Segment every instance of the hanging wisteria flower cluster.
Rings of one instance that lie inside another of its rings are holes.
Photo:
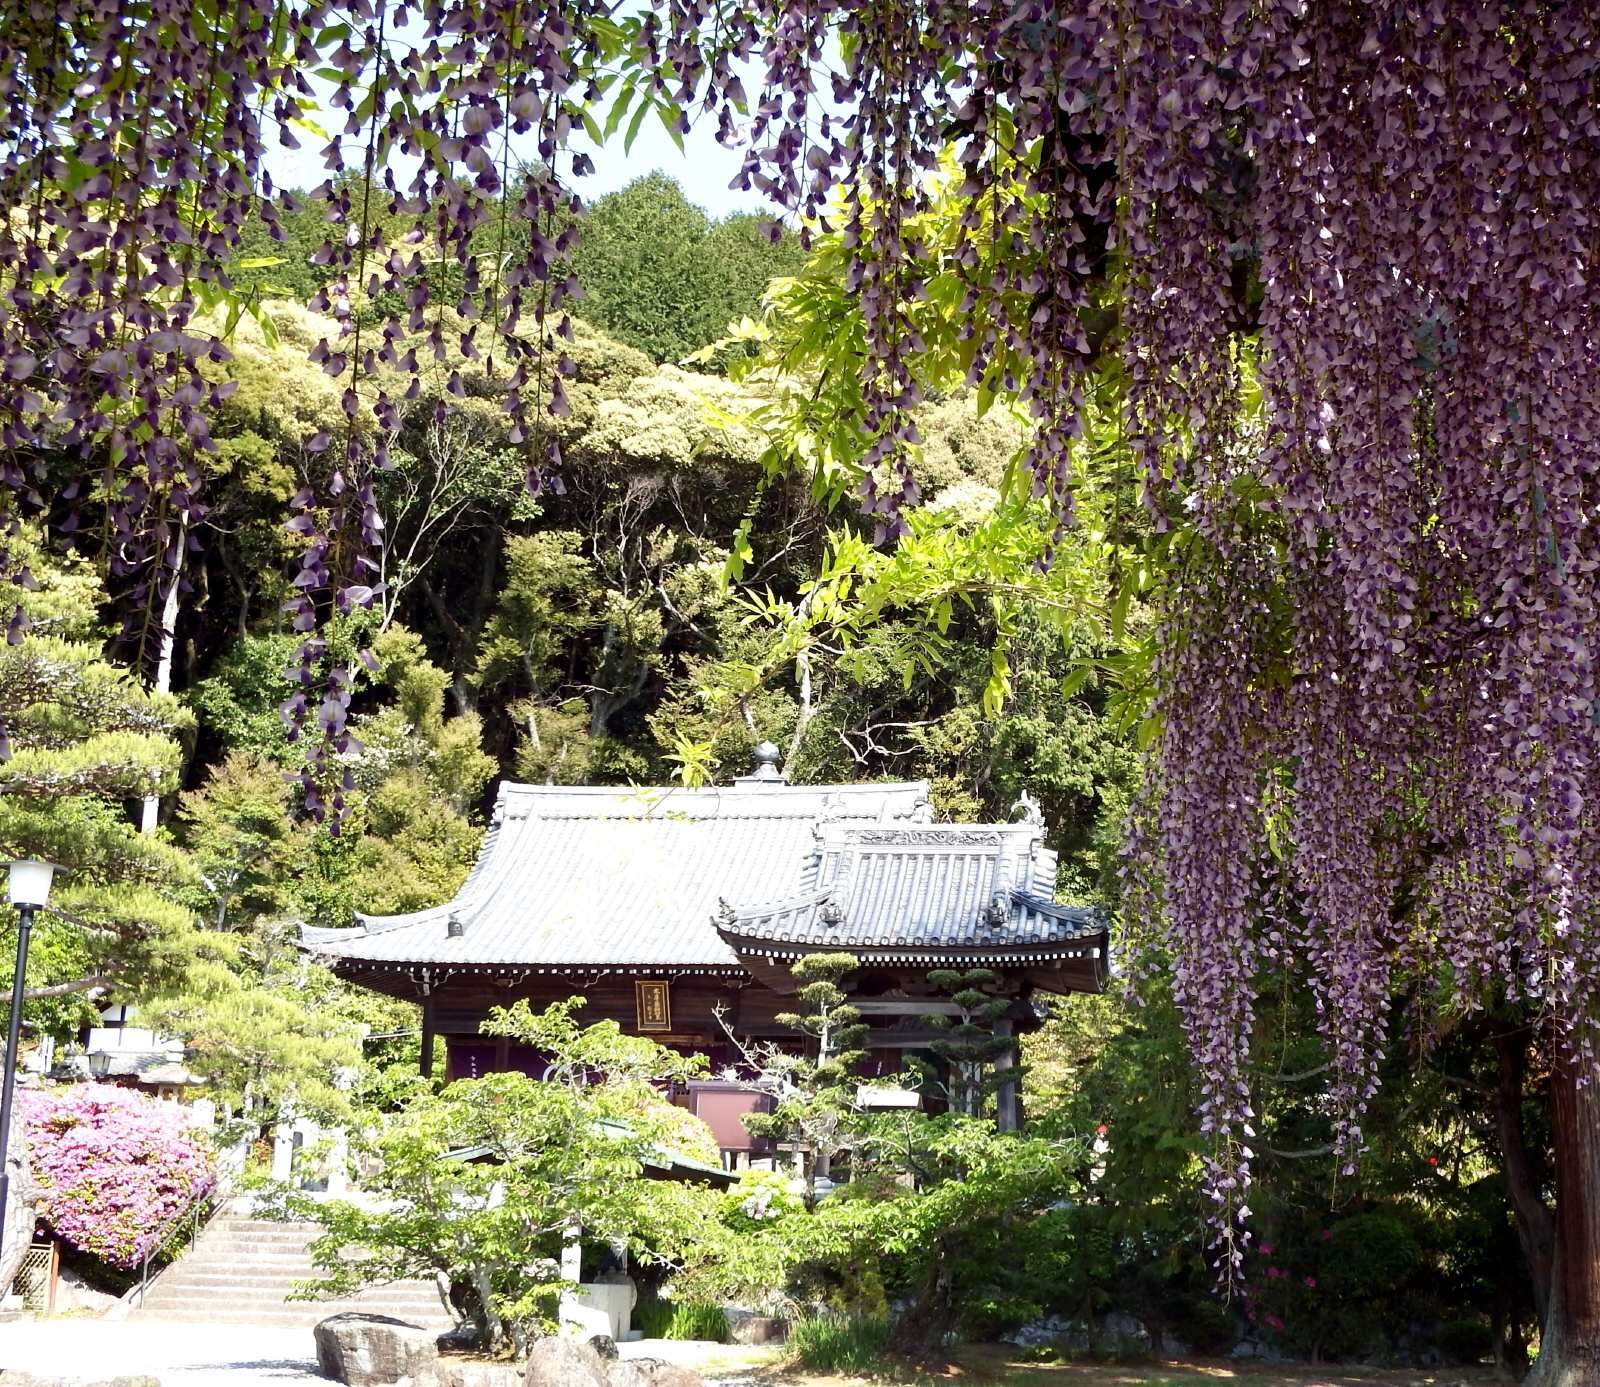
[[[314,807],[338,816],[352,674],[319,635],[331,614],[372,601],[379,516],[371,487],[407,396],[457,352],[499,383],[534,485],[558,475],[577,192],[589,160],[571,144],[618,71],[682,129],[700,119],[745,153],[738,180],[805,224],[841,232],[866,324],[864,504],[888,539],[915,498],[916,303],[931,268],[914,231],[940,153],[954,145],[971,210],[955,255],[972,384],[1019,394],[1033,411],[1035,491],[1069,524],[1073,450],[1090,373],[1115,372],[1156,528],[1193,534],[1172,584],[1159,668],[1157,766],[1128,875],[1172,966],[1217,1148],[1209,1170],[1225,1264],[1237,1261],[1249,1179],[1248,1055],[1256,971],[1270,958],[1305,964],[1335,1066],[1340,1148],[1353,1159],[1384,1038],[1383,1009],[1395,969],[1430,970],[1467,998],[1497,987],[1545,1007],[1588,1066],[1600,960],[1599,705],[1594,670],[1600,410],[1595,264],[1600,215],[1600,8],[1482,0],[670,0],[617,8],[598,0],[145,0],[22,0],[0,24],[0,488],[4,512],[74,506],[101,528],[137,639],[172,582],[193,526],[226,344],[193,328],[198,306],[223,293],[245,217],[277,218],[264,152],[332,108],[323,307],[340,325],[315,358],[344,388],[344,429],[305,440],[308,473],[290,525],[304,543],[289,617],[305,637],[291,719],[316,730]],[[1255,411],[1257,447],[1240,450],[1241,418]],[[1236,514],[1248,478],[1254,523]]]

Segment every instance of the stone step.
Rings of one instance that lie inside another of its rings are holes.
[[[320,1233],[290,1233],[281,1235],[231,1234],[224,1232],[215,1237],[214,1244],[244,1251],[256,1249],[274,1249],[301,1250],[310,1245]]]
[[[389,1315],[440,1334],[454,1327],[454,1320],[441,1314],[426,1316],[413,1312],[394,1310],[380,1303],[357,1302],[349,1304],[321,1305],[304,1308],[176,1307],[151,1307],[138,1313],[140,1318],[149,1322],[244,1325],[309,1329],[332,1315],[347,1312],[356,1312]]]
[[[288,1298],[297,1284],[318,1277],[306,1246],[323,1231],[318,1225],[280,1223],[222,1216],[207,1227],[194,1248],[168,1267],[146,1294],[144,1304],[131,1310],[135,1317],[162,1322],[250,1324],[307,1328],[334,1314],[351,1310],[393,1315],[441,1331],[454,1323],[429,1280],[399,1282],[328,1301],[296,1301]]]
[[[178,1259],[171,1265],[222,1269],[235,1268],[268,1274],[304,1267],[310,1269],[314,1264],[307,1253],[233,1255],[225,1251],[203,1248]]]
[[[309,1303],[294,1294],[292,1285],[280,1283],[263,1285],[200,1283],[163,1283],[148,1288],[146,1303],[190,1295],[202,1296],[226,1303],[251,1299],[292,1303]],[[400,1304],[440,1305],[439,1297],[432,1287],[417,1287],[400,1288],[369,1288],[342,1296],[321,1297],[317,1299],[381,1298]]]
[[[189,1294],[228,1297],[249,1297],[287,1301],[293,1297],[295,1281],[254,1281],[247,1278],[187,1277],[177,1281],[160,1280],[146,1292],[146,1302],[165,1301]],[[398,1304],[438,1304],[438,1294],[432,1286],[415,1285],[411,1286],[383,1286],[362,1291],[367,1296],[381,1296]]]
[[[404,1313],[445,1316],[446,1312],[437,1297],[394,1297],[378,1294],[340,1298],[328,1301],[299,1301],[280,1296],[254,1296],[247,1299],[216,1296],[188,1296],[172,1294],[157,1296],[152,1290],[147,1299],[145,1308],[213,1307],[219,1309],[244,1308],[266,1310],[313,1310],[329,1305],[340,1306],[359,1303],[365,1307],[381,1306],[397,1314]]]

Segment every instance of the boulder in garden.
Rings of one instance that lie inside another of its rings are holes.
[[[609,1387],[607,1365],[590,1343],[563,1336],[548,1336],[533,1343],[526,1366],[525,1387]]]
[[[354,1387],[435,1387],[438,1356],[434,1333],[413,1324],[387,1316],[351,1312],[335,1315],[317,1324],[314,1333],[319,1369],[323,1375]]]
[[[654,1359],[643,1358],[618,1361],[610,1366],[609,1387],[705,1387],[704,1380],[700,1373],[682,1365],[670,1363]]]

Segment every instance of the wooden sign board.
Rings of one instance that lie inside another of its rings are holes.
[[[635,984],[636,998],[636,1029],[642,1033],[662,1033],[671,1031],[669,983],[665,981],[636,980]]]

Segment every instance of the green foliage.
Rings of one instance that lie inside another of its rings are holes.
[[[739,1181],[722,1195],[721,1221],[732,1230],[748,1232],[804,1211],[804,1183],[782,1172],[747,1168],[740,1175]]]
[[[559,531],[509,539],[506,548],[506,578],[496,610],[484,633],[476,670],[481,690],[509,683],[534,696],[542,695],[554,680],[568,643],[599,623],[600,590],[590,563],[581,555],[581,536]]]
[[[249,918],[281,915],[290,905],[289,883],[295,864],[298,834],[289,814],[290,785],[281,767],[262,755],[235,750],[215,768],[202,789],[183,793],[179,815],[183,838],[200,883],[209,899],[212,925],[225,928],[231,913]]]
[[[996,975],[989,969],[973,968],[964,970],[942,969],[928,973],[928,982],[960,1009],[953,1015],[930,1015],[928,1023],[941,1033],[928,1048],[947,1066],[946,1099],[951,1111],[975,1117],[982,1113],[985,1099],[998,1084],[998,1076],[992,1071],[992,1063],[1010,1050],[1012,1039],[997,1033],[997,1024],[1011,1008],[1013,999],[984,990],[996,982]],[[938,1082],[934,1066],[923,1065],[923,1087],[928,1089]]]
[[[721,336],[730,323],[756,310],[770,278],[790,272],[800,257],[795,241],[787,235],[775,246],[766,239],[756,217],[741,214],[716,223],[687,201],[677,182],[662,173],[651,173],[598,200],[587,214],[573,266],[586,291],[580,310],[590,322],[660,361],[677,361]]]
[[[787,1347],[799,1364],[813,1371],[828,1373],[875,1374],[883,1369],[890,1344],[891,1326],[887,1316],[850,1316],[832,1313],[801,1316],[789,1326]]]
[[[228,748],[268,759],[287,768],[299,753],[289,741],[278,707],[292,692],[287,672],[298,641],[291,633],[267,635],[244,635],[232,643],[209,675],[187,690],[186,701],[195,708],[203,726]]]
[[[840,983],[860,966],[853,953],[837,952],[805,955],[792,966],[798,1010],[778,1014],[775,1020],[808,1038],[813,1050],[804,1056],[777,1045],[744,1046],[746,1064],[758,1076],[751,1082],[774,1099],[770,1112],[746,1114],[743,1121],[754,1136],[801,1144],[811,1155],[807,1170],[808,1189],[814,1197],[815,1179],[829,1177],[833,1157],[849,1146],[855,1117],[855,1076],[866,1054],[861,1045],[869,1031]]]
[[[42,857],[70,870],[51,892],[51,912],[38,920],[28,979],[27,1020],[39,1030],[62,1037],[94,1017],[85,993],[110,990],[134,1002],[174,990],[210,948],[180,899],[195,880],[194,866],[163,836],[141,836],[126,817],[123,800],[172,790],[192,718],[170,697],[148,693],[104,656],[96,609],[101,587],[88,566],[50,554],[28,528],[9,541],[35,574],[37,588],[19,595],[34,628],[27,641],[0,649],[0,857]],[[12,963],[9,950],[0,962],[0,977],[9,986]],[[14,918],[9,908],[0,908],[0,922]]]
[[[357,1024],[338,1009],[316,1004],[285,948],[285,966],[215,965],[191,970],[182,989],[145,1007],[145,1019],[165,1032],[184,1036],[189,1046],[189,1066],[207,1081],[211,1091],[230,1109],[238,1111],[247,1130],[270,1123],[287,1111],[335,1123],[351,1119],[350,1088],[362,1056]]]
[[[379,1203],[318,1202],[310,1212],[325,1229],[311,1249],[322,1278],[307,1294],[333,1294],[402,1277],[443,1273],[458,1287],[462,1303],[491,1346],[507,1339],[525,1350],[530,1334],[553,1323],[560,1278],[557,1259],[568,1228],[578,1224],[595,1239],[630,1238],[641,1253],[664,1258],[686,1242],[691,1229],[710,1213],[712,1195],[658,1197],[662,1186],[645,1178],[642,1162],[682,1133],[682,1115],[658,1096],[651,1081],[686,1077],[693,1065],[643,1038],[623,1036],[613,1022],[582,1028],[575,1018],[579,998],[535,1015],[525,1003],[495,1013],[486,1030],[511,1036],[548,1056],[552,1077],[542,1082],[511,1072],[453,1084],[438,1094],[422,1093],[362,1135],[362,1147],[377,1164],[368,1187]]]

